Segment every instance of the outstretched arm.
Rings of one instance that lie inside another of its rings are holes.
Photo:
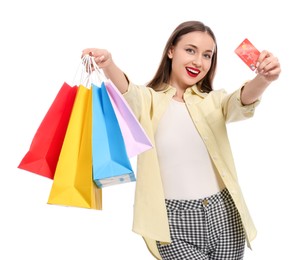
[[[82,57],[87,54],[93,57],[94,57],[95,61],[99,68],[101,68],[105,74],[107,78],[109,78],[119,90],[121,93],[125,93],[127,91],[128,87],[128,81],[122,70],[115,64],[112,58],[111,53],[104,49],[91,48],[87,48],[82,51]]]
[[[247,105],[254,102],[262,95],[266,88],[270,85],[272,81],[277,80],[281,72],[280,64],[277,58],[271,53],[267,51],[262,51],[258,59],[257,68],[257,74],[254,79],[253,79],[246,84],[242,90],[241,95],[241,101],[243,105]]]

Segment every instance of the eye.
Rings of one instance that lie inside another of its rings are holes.
[[[211,59],[212,58],[212,54],[206,53],[202,55],[204,56],[203,57],[206,59]]]
[[[195,54],[197,52],[195,50],[191,48],[186,48],[188,49],[185,49],[187,53],[191,54]]]

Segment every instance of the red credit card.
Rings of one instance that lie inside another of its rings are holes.
[[[260,53],[248,39],[244,39],[244,41],[235,49],[235,53],[246,63],[249,68],[253,71],[256,69],[256,64]]]

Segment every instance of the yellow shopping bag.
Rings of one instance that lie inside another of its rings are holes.
[[[76,97],[66,134],[55,173],[53,184],[49,195],[48,204],[53,204],[67,206],[71,206],[94,209],[102,209],[102,190],[95,186],[92,176],[92,139],[91,135],[92,131],[92,93],[91,89],[87,88],[80,84]]]

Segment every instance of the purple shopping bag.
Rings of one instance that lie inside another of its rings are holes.
[[[129,157],[133,157],[152,148],[152,144],[150,140],[139,122],[132,111],[130,107],[123,96],[119,91],[112,81],[108,80],[105,83],[106,88],[110,98],[121,129],[124,140],[126,147],[127,153]]]

